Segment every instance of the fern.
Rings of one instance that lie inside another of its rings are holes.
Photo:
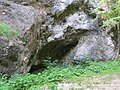
[[[106,27],[110,25],[115,27],[117,25],[120,23],[120,16],[116,17],[115,17],[108,19],[104,22],[103,23],[103,27]]]

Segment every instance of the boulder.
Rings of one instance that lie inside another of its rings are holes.
[[[106,30],[102,29],[100,25],[100,21],[97,13],[93,15],[94,14],[89,14],[93,9],[97,7],[97,0],[95,0],[92,2],[88,0],[55,0],[52,8],[51,13],[54,17],[50,22],[48,26],[48,30],[50,30],[53,34],[46,40],[49,42],[54,41],[59,39],[60,40],[67,41],[67,43],[69,43],[73,42],[73,43],[71,44],[75,44],[74,47],[70,47],[71,48],[70,51],[66,52],[66,53],[63,58],[63,61],[67,59],[69,60],[73,60],[70,62],[74,62],[76,60],[80,60],[86,58],[92,59],[95,60],[111,60],[115,58],[116,54],[116,49],[114,40],[113,40]],[[79,43],[76,43],[73,41],[77,41]],[[57,48],[55,51],[59,52]],[[62,51],[64,48],[61,47]],[[61,46],[63,46],[66,44],[64,43],[65,44]],[[56,48],[58,46],[57,44]],[[75,38],[74,36],[75,34]],[[69,45],[67,46],[69,47]]]
[[[17,73],[25,73],[29,72],[32,68],[36,67],[40,68],[40,66],[39,66],[45,58],[50,57],[53,59],[57,59],[61,62],[65,62],[67,60],[71,62],[75,62],[82,59],[87,57],[88,58],[96,60],[109,60],[113,59],[116,55],[116,49],[115,44],[111,37],[106,30],[103,30],[100,26],[101,24],[97,14],[90,14],[91,11],[96,7],[97,7],[97,0],[94,0],[92,3],[91,0],[48,0],[43,0],[11,0],[7,1],[5,0],[1,0],[0,3],[0,21],[3,22],[7,24],[18,31],[20,35],[18,39],[16,40],[8,40],[4,38],[0,38],[2,43],[4,47],[0,49],[0,73],[12,74]],[[27,1],[28,5],[22,3]]]
[[[74,63],[78,63],[82,60],[85,59],[101,61],[112,60],[115,58],[116,54],[115,52],[116,52],[115,46],[112,40],[111,41],[111,37],[103,32],[100,33],[91,31],[92,32],[87,32],[82,35],[84,36],[81,36],[78,43],[76,47],[69,52],[69,53],[65,58],[69,60],[72,60],[70,61]]]
[[[32,53],[33,55],[38,47],[39,40],[40,34],[40,23],[42,22],[42,15],[39,15],[42,13],[43,14],[41,9],[41,12],[37,12],[33,7],[21,6],[23,5],[15,4],[15,3],[4,0],[1,0],[0,3],[0,22],[8,24],[10,27],[18,31],[19,33],[19,38],[16,40],[9,40],[1,37],[1,41],[4,47],[1,47],[0,50],[0,73],[12,74],[15,73],[24,73],[28,72],[31,66],[30,60]],[[39,22],[40,20],[41,22]]]

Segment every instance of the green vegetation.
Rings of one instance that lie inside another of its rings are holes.
[[[111,25],[111,26],[115,26],[120,24],[120,0],[99,0],[99,5],[94,11],[94,12],[98,12],[100,17],[100,18],[104,19],[103,26],[104,27]]]
[[[17,74],[10,77],[9,77],[6,75],[1,75],[0,78],[0,90],[43,90],[44,85],[46,85],[52,90],[57,90],[57,83],[63,82],[67,81],[80,83],[84,78],[90,77],[94,75],[94,76],[100,74],[102,75],[114,73],[120,74],[120,60],[116,60],[103,62],[91,61],[83,59],[80,63],[80,65],[70,65],[66,64],[60,65],[57,66],[56,61],[50,61],[51,57],[50,60],[48,57],[48,59],[43,61],[43,63],[46,67],[47,65],[47,69],[43,71],[36,74],[29,74],[31,73],[25,74]],[[120,0],[99,0],[100,6],[94,11],[100,13],[100,18],[102,18],[104,20],[103,25],[103,27],[106,27],[110,25],[112,26],[116,26],[116,24],[119,28],[120,21]],[[3,23],[0,23],[0,36],[3,36],[9,38],[7,39],[12,39],[16,38],[19,34],[14,30],[12,29],[7,25]],[[78,5],[75,7],[71,7],[71,9],[69,10],[66,9],[66,11],[74,10],[78,10],[79,6]],[[103,2],[108,10],[106,11],[102,10],[102,6]],[[57,18],[57,19],[61,18],[62,14],[57,17]],[[70,15],[69,14],[69,12],[64,15],[66,16]],[[73,6],[75,6],[74,4]]]
[[[47,85],[50,89],[51,90],[57,90],[57,83],[62,82],[63,82],[67,81],[80,83],[82,79],[95,75],[102,74],[119,73],[120,71],[120,60],[115,60],[113,61],[100,62],[92,61],[90,62],[85,65],[77,65],[73,66],[64,64],[65,65],[57,66],[50,66],[45,70],[36,74],[21,74],[13,75],[13,76],[9,78],[4,75],[0,77],[0,90],[45,90],[43,89],[42,89],[44,85]]]
[[[6,24],[4,23],[0,23],[0,36],[3,36],[9,39],[14,39],[18,37],[19,35],[17,31],[11,28]]]
[[[108,33],[113,32],[114,36],[113,39],[116,43],[116,47],[118,47],[117,50],[118,48],[118,53],[120,52],[120,0],[98,0],[98,2],[99,6],[94,10],[93,11],[93,12],[98,13],[100,20],[101,18],[103,22],[102,27],[106,29],[108,28],[105,28],[110,26],[111,28],[112,26],[111,30],[106,30],[108,31],[110,32]],[[118,57],[118,55],[117,53],[116,57]]]

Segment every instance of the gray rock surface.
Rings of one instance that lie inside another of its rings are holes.
[[[115,44],[111,37],[108,35],[106,31],[103,31],[99,25],[99,20],[96,14],[90,14],[91,10],[92,10],[98,5],[96,4],[97,0],[94,1],[96,2],[92,2],[89,0],[48,0],[43,0],[11,0],[7,1],[5,0],[1,0],[0,3],[0,21],[6,23],[19,32],[20,34],[19,38],[16,40],[8,40],[4,38],[0,38],[0,41],[3,43],[4,47],[0,49],[0,73],[14,74],[15,73],[26,73],[30,71],[31,67],[39,66],[46,57],[53,57],[51,58],[62,60],[63,62],[67,60],[71,62],[74,62],[75,60],[79,60],[86,57],[97,60],[109,60],[114,59],[114,58],[116,54],[115,48],[116,50]]]
[[[31,64],[29,66],[29,63],[32,53],[34,53],[38,45],[39,41],[37,38],[39,35],[40,23],[39,25],[37,13],[35,9],[31,7],[28,7],[20,5],[10,2],[3,0],[1,0],[0,3],[0,22],[8,24],[11,28],[16,29],[19,33],[20,35],[18,40],[8,40],[4,38],[3,40],[1,37],[1,39],[5,46],[0,48],[0,73],[5,73],[9,74],[18,73],[24,73],[29,71]],[[42,22],[42,19],[41,20]]]
[[[12,1],[19,4],[28,5],[32,3],[34,3],[38,0],[10,0],[8,1]]]
[[[48,38],[48,42],[55,40],[56,38],[60,38],[63,40],[67,40],[64,38],[68,36],[66,35],[69,35],[69,40],[74,40],[72,36],[74,34],[70,34],[72,30],[72,33],[76,34],[77,39],[78,43],[74,49],[70,51],[71,52],[64,57],[69,60],[69,59],[74,61],[75,60],[79,60],[83,58],[88,58],[96,60],[109,60],[114,59],[116,53],[115,48],[115,46],[112,39],[107,33],[107,32],[102,30],[100,26],[98,26],[98,19],[96,14],[96,18],[94,18],[91,14],[91,16],[85,11],[80,7],[79,6],[78,10],[73,13],[72,12],[72,11],[68,6],[72,4],[78,5],[77,3],[81,2],[76,0],[70,0],[72,1],[66,4],[67,1],[65,0],[55,0],[56,2],[54,6],[53,12],[55,12],[51,14],[55,14],[57,13],[59,18],[59,15],[61,15],[65,17],[63,21],[57,21],[60,23],[57,23],[49,25],[49,30],[53,32],[53,34]],[[91,11],[93,8],[97,7],[97,3],[96,5],[97,0],[96,0],[93,2],[91,2],[88,0],[85,1],[81,0],[82,4],[88,5],[84,7],[87,7],[85,8]],[[69,15],[66,16],[64,15],[65,11],[67,12],[66,8],[69,8],[69,10],[71,10],[71,14],[70,12]],[[54,23],[54,20],[53,21]]]
[[[111,39],[112,38],[103,32],[101,33],[94,32],[92,31],[93,32],[88,32],[84,34],[84,35],[80,37],[79,41],[76,47],[72,50],[71,51],[68,55],[68,57],[77,62],[78,61],[83,60],[81,59],[86,59],[99,60],[97,61],[102,60],[111,60],[115,58],[115,46]]]

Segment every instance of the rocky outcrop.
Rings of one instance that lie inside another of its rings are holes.
[[[19,33],[20,34],[18,40],[9,40],[5,39],[1,41],[7,46],[0,48],[0,73],[5,73],[9,74],[18,73],[23,73],[28,72],[31,66],[30,61],[31,55],[35,52],[38,47],[39,42],[38,38],[40,34],[39,35],[40,29],[40,23],[42,22],[42,15],[40,16],[41,13],[44,14],[41,12],[37,12],[33,7],[28,7],[20,5],[10,2],[3,0],[1,0],[0,3],[0,22],[8,24],[11,28],[16,29]],[[41,22],[39,22],[40,20]]]
[[[70,52],[66,54],[65,59],[72,60],[73,63],[76,60],[80,60],[83,58],[87,58],[97,60],[110,60],[115,58],[116,54],[116,49],[114,44],[115,44],[111,37],[107,34],[107,31],[102,30],[102,28],[98,25],[100,25],[98,17],[96,12],[96,15],[89,14],[96,6],[97,8],[97,0],[94,0],[94,2],[89,2],[89,0],[83,1],[85,0],[69,0],[71,1],[65,0],[55,0],[54,5],[52,9],[51,14],[55,16],[53,21],[51,21],[55,24],[48,25],[49,27],[48,31],[49,30],[53,32],[53,33],[48,39],[47,38],[48,42],[55,40],[57,38],[65,41],[65,40],[69,41],[70,39],[73,43],[73,41],[77,40],[78,42],[74,48],[71,48]],[[72,36],[75,35],[75,37]],[[75,38],[76,37],[78,38]]]
[[[41,61],[47,57],[51,57],[55,59],[63,60],[63,62],[67,60],[73,62],[76,60],[79,60],[86,57],[91,59],[100,60],[110,60],[114,58],[116,53],[115,50],[115,45],[112,39],[107,33],[107,32],[102,30],[99,25],[99,20],[97,16],[97,14],[90,14],[91,11],[96,7],[97,7],[97,3],[96,0],[92,2],[88,0],[48,0],[43,0],[11,0],[7,1],[5,0],[1,0],[0,3],[0,21],[6,23],[16,30],[20,33],[20,35],[18,39],[13,41],[5,39],[0,38],[4,45],[4,47],[0,49],[0,73],[5,73],[9,74],[18,73],[26,73],[30,71],[30,68],[35,66],[41,64]]]
[[[26,5],[28,5],[32,3],[34,3],[38,0],[8,0],[11,1],[15,3]]]
[[[115,48],[114,44],[111,39],[112,38],[103,32],[100,33],[91,31],[92,32],[87,32],[82,35],[84,36],[81,36],[78,43],[76,47],[72,50],[71,51],[67,56],[66,59],[68,59],[73,60],[70,62],[74,62],[76,63],[80,62],[80,60],[84,59],[99,60],[97,61],[102,60],[111,60],[115,58]]]

